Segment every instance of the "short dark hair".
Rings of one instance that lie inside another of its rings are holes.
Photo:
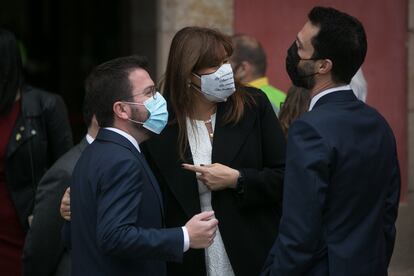
[[[332,73],[332,80],[337,83],[343,82],[348,84],[351,80],[364,61],[367,50],[367,43],[365,31],[360,21],[356,18],[332,8],[324,7],[314,7],[308,15],[310,22],[315,26],[320,28],[319,32],[312,40],[312,44],[315,50],[313,58],[327,58],[331,60],[333,64]]]
[[[22,62],[20,53],[18,45],[15,37],[13,33],[9,31],[4,29],[0,29],[0,99],[0,115],[7,114],[11,109],[15,100],[18,91],[21,90],[23,83],[23,75]]]
[[[259,76],[265,76],[266,71],[267,67],[267,61],[265,52],[261,44],[254,38],[247,35],[241,34],[237,34],[232,36],[233,54],[231,58],[236,64],[240,64],[241,62],[246,61],[253,65],[255,69],[255,73]]]
[[[148,73],[148,63],[146,57],[135,55],[133,56],[121,57],[103,63],[94,68],[93,70],[87,78],[85,83],[86,97],[86,102],[89,106],[89,112],[95,115],[100,127],[112,127],[114,117],[113,110],[113,104],[118,101],[124,100],[132,96],[132,86],[128,76],[133,70],[140,69],[145,69]]]
[[[91,125],[93,116],[95,111],[94,110],[95,100],[94,102],[94,97],[92,97],[91,93],[85,93],[84,98],[82,110],[83,114],[83,118],[84,122],[88,129]]]

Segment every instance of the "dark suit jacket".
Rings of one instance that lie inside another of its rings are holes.
[[[183,234],[181,228],[161,229],[163,225],[163,210],[161,194],[158,185],[147,164],[143,157],[128,139],[115,132],[101,128],[94,142],[84,150],[73,172],[71,188],[71,241],[72,275],[85,275],[89,276],[98,275],[166,275],[165,261],[181,261],[183,253]]]
[[[395,237],[395,223],[399,201],[400,179],[395,140],[392,131],[385,120],[377,111],[357,99],[350,90],[334,92],[321,97],[312,110],[293,123],[289,131],[284,192],[283,216],[281,220],[279,236],[271,252],[263,275],[292,276],[298,275],[371,276],[387,276],[387,267],[392,253]]]
[[[46,173],[39,182],[35,198],[35,202],[32,225],[27,234],[23,252],[23,257],[24,275],[50,276],[53,275],[58,276],[71,275],[70,270],[70,262],[68,262],[68,257],[69,253],[65,250],[63,242],[61,238],[61,230],[64,221],[59,213],[61,199],[64,192],[70,183],[73,169],[81,154],[88,144],[87,139],[83,140],[60,158]]]
[[[241,171],[244,176],[244,193],[239,194],[233,189],[212,192],[212,206],[219,223],[219,227],[226,251],[234,271],[236,275],[254,276],[259,274],[272,244],[276,238],[281,211],[281,200],[285,153],[285,140],[277,118],[267,97],[260,91],[256,89],[249,89],[257,104],[250,107],[246,105],[245,113],[240,122],[234,125],[223,123],[223,116],[228,107],[226,103],[218,104],[212,151],[212,162],[226,165]],[[165,204],[167,226],[172,227],[181,225],[194,215],[200,212],[200,205],[197,181],[194,173],[182,169],[178,154],[177,147],[178,128],[176,124],[170,124],[159,136],[155,136],[145,143],[146,156],[162,188]],[[183,264],[168,264],[169,274],[174,275],[206,275],[204,250],[198,250],[190,249],[184,256]],[[187,151],[188,158],[191,163],[191,152]]]

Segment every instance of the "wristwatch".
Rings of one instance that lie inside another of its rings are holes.
[[[239,170],[239,175],[237,179],[236,190],[237,193],[239,194],[243,194],[244,192],[244,176],[241,170]]]

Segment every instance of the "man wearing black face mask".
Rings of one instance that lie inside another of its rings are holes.
[[[289,50],[286,60],[286,68],[293,84],[310,89],[312,98],[308,112],[293,123],[289,130],[284,188],[283,211],[278,237],[266,262],[262,275],[315,276],[333,275],[338,276],[362,275],[367,276],[385,276],[392,253],[395,239],[395,222],[397,215],[400,187],[400,177],[395,140],[391,129],[385,120],[377,111],[357,99],[348,84],[363,62],[366,54],[367,44],[364,28],[356,18],[331,8],[314,7],[308,16],[309,20],[298,34],[296,40]]]
[[[296,40],[288,50],[288,53],[286,59],[286,69],[291,80],[294,85],[298,87],[302,87],[309,90],[315,86],[315,75],[319,73],[315,72],[314,63],[319,58],[301,58],[298,53],[298,48]],[[299,62],[300,64],[303,60],[301,67],[299,67]]]

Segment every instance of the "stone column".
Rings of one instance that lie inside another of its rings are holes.
[[[408,12],[409,22],[408,31],[409,29],[408,38],[408,77],[407,75],[408,83],[408,146],[408,191],[414,191],[414,0],[409,0],[409,7]]]
[[[169,48],[173,37],[177,31],[186,26],[201,26],[215,28],[227,34],[232,34],[233,30],[233,0],[157,0],[157,21],[158,25],[157,30],[157,81],[161,78],[164,73],[168,56]]]

